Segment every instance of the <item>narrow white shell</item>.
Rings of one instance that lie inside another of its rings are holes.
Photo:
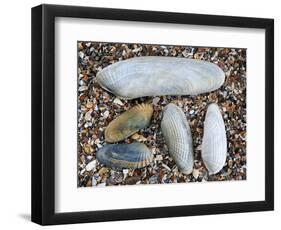
[[[147,96],[176,95],[195,95],[212,91],[217,89],[224,83],[225,75],[223,71],[216,65],[209,62],[184,58],[170,57],[147,56],[145,57],[137,57],[115,63],[101,70],[97,75],[97,82],[106,90],[111,92],[120,98],[131,99]]]
[[[226,133],[223,119],[219,109],[218,105],[213,103],[214,104],[209,105],[207,111],[204,123],[204,133],[202,143],[202,158],[206,167],[208,170],[210,175],[218,173],[222,169],[224,165],[226,160],[227,150],[227,144]]]
[[[179,170],[180,171],[185,174],[191,174],[193,167],[193,155],[192,138],[190,128],[186,118],[183,112],[180,108],[173,104],[170,104],[165,107],[164,112],[163,118],[161,124],[161,129],[166,142],[168,147],[169,152],[173,159],[174,159]]]

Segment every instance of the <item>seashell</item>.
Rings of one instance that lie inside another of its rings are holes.
[[[163,118],[161,124],[161,129],[168,147],[168,150],[173,159],[174,159],[179,170],[180,171],[185,174],[190,174],[193,169],[193,153],[192,138],[190,128],[184,113],[179,107],[175,105],[170,103],[164,109],[164,113]]]
[[[226,133],[223,119],[217,104],[214,103],[209,105],[207,111],[204,123],[204,131],[202,143],[202,158],[206,167],[208,170],[210,175],[218,173],[222,169],[224,165],[226,160],[227,150],[227,146]]]
[[[99,150],[96,155],[97,160],[108,167],[119,169],[125,168],[129,168],[133,169],[140,168],[147,166],[153,159],[153,155],[145,145],[141,143],[135,142],[136,143],[128,144],[110,144],[106,145]]]
[[[97,81],[101,87],[121,98],[126,99],[132,99],[147,96],[176,95],[195,95],[212,91],[217,89],[224,83],[225,75],[223,71],[216,65],[209,62],[184,58],[170,57],[147,56],[145,57],[137,57],[115,63],[101,70],[97,75]]]
[[[128,110],[109,123],[105,131],[105,139],[106,141],[111,143],[121,141],[135,133],[139,130],[148,126],[153,113],[153,108],[151,104],[140,104]]]

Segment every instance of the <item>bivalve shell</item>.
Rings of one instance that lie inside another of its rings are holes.
[[[212,63],[204,61],[184,58],[170,57],[147,56],[145,57],[137,57],[118,62],[108,66],[97,73],[97,81],[101,87],[121,98],[128,99],[132,99],[147,96],[176,95],[195,95],[212,91],[217,89],[224,83],[225,75],[223,71],[216,65]]]
[[[179,171],[185,174],[190,174],[193,169],[193,151],[192,138],[190,128],[184,113],[179,107],[173,104],[168,104],[164,109],[164,113],[163,118],[161,124],[161,129],[168,147],[169,152],[178,167]]]
[[[153,112],[153,108],[151,104],[140,104],[132,108],[123,113],[112,121],[110,122],[105,131],[105,140],[110,143],[118,142],[119,141],[123,140],[133,134],[139,130],[148,126],[150,122]]]
[[[97,160],[108,167],[118,169],[128,168],[132,169],[141,168],[147,166],[153,159],[153,155],[145,145],[141,143],[135,142],[136,143],[128,144],[110,144],[106,145],[99,150],[96,155]]]
[[[218,173],[223,167],[226,161],[227,151],[227,144],[226,133],[223,119],[219,109],[218,105],[213,103],[209,105],[207,111],[204,123],[204,133],[202,143],[202,158],[206,167],[208,170],[210,175]]]

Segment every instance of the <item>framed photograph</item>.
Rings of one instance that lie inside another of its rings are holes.
[[[42,225],[185,216],[274,210],[274,20],[269,19],[116,9],[50,5],[40,5],[32,9],[32,221]]]

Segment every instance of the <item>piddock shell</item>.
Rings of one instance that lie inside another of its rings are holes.
[[[150,122],[153,112],[153,108],[151,104],[140,104],[132,108],[123,113],[112,121],[110,122],[105,131],[105,140],[110,143],[117,142],[123,140],[133,134],[139,130],[148,126]]]
[[[210,175],[218,173],[223,167],[226,161],[227,149],[227,144],[226,133],[223,119],[219,109],[218,105],[213,103],[208,106],[204,123],[204,133],[202,143],[202,158],[206,167],[208,170]]]
[[[152,160],[153,159],[153,155],[146,146],[142,143],[134,142],[136,143],[128,144],[110,144],[106,145],[99,150],[96,155],[97,160],[108,167],[119,169],[126,168],[132,168],[130,169],[141,168],[147,166]]]
[[[168,150],[173,159],[174,159],[179,170],[180,171],[185,174],[191,174],[193,167],[193,153],[192,138],[190,128],[184,113],[179,107],[175,105],[170,103],[164,108],[164,112],[163,117],[161,124],[161,129],[168,147]]]
[[[147,96],[176,95],[195,95],[212,91],[218,89],[223,84],[225,77],[224,72],[216,65],[209,62],[184,58],[170,57],[147,56],[145,57],[137,57],[118,62],[108,66],[97,73],[97,81],[101,87],[121,98],[128,99],[132,99]]]

